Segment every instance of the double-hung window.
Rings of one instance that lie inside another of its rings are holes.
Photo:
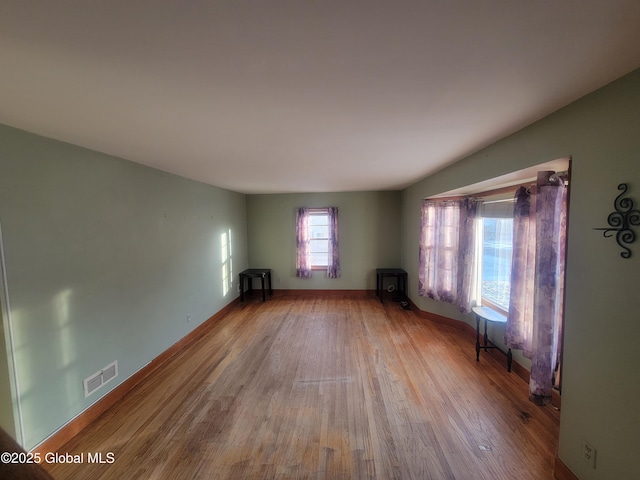
[[[323,269],[327,267],[329,263],[329,215],[327,209],[315,209],[309,211],[308,229],[310,257],[310,264],[312,269]]]
[[[326,270],[329,278],[340,278],[340,266],[338,250],[338,209],[334,206],[324,208],[301,208],[297,209],[296,233],[297,250],[296,259],[296,276],[302,278],[311,278],[313,270]]]

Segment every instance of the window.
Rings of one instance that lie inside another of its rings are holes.
[[[329,259],[329,215],[325,208],[320,210],[313,210],[309,212],[308,232],[308,236],[310,243],[310,262],[311,268],[327,268]]]
[[[550,403],[552,389],[557,383],[561,362],[563,303],[565,268],[568,183],[568,171],[542,169],[535,172],[535,182],[488,192],[479,189],[479,185],[466,187],[467,192],[454,191],[423,201],[419,263],[419,294],[458,305],[463,312],[469,312],[465,305],[480,304],[501,312],[507,317],[504,340],[509,348],[522,350],[524,357],[531,359],[530,399],[540,405]],[[439,218],[449,205],[457,205],[462,220],[449,232],[447,218]],[[470,206],[477,201],[477,208],[463,209],[460,195],[471,195],[473,190],[473,196],[468,196]],[[473,297],[470,302],[460,301],[468,290]],[[447,268],[453,263],[444,261],[451,255],[455,260],[456,269]],[[447,295],[446,286],[459,288]],[[468,277],[472,284],[467,290],[464,282]],[[459,239],[457,247],[450,242],[452,237]],[[504,180],[512,184],[514,179],[504,176]],[[550,166],[553,162],[535,167]],[[456,196],[444,196],[451,193]]]
[[[441,202],[426,202],[423,206],[423,226],[422,241],[425,264],[423,268],[425,278],[421,285],[426,284],[422,288],[429,297],[453,303],[456,297],[459,238],[460,211],[461,205],[459,201],[445,201]]]
[[[419,262],[419,295],[454,304],[467,313],[473,304],[485,305],[504,313],[508,312],[510,299],[511,259],[513,248],[513,190],[503,193],[489,193],[477,198],[467,197],[456,199],[428,199],[423,202]]]
[[[513,247],[513,199],[504,199],[482,202],[480,210],[480,216],[478,220],[477,239],[478,246],[477,250],[479,298],[482,305],[486,305],[504,313],[508,312],[509,307],[511,272],[511,262]]]
[[[300,278],[311,278],[313,270],[325,269],[329,278],[340,278],[340,272],[338,237],[338,210],[335,206],[325,208],[298,208],[296,224],[296,276]]]

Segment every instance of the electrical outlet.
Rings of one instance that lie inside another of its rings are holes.
[[[596,467],[596,453],[597,453],[596,449],[591,446],[587,441],[583,441],[583,457],[586,463],[590,465],[594,470]]]
[[[190,323],[191,317],[192,316],[188,315],[186,317],[187,323]]]

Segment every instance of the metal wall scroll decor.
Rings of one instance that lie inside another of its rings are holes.
[[[595,230],[602,230],[604,237],[611,237],[615,234],[618,245],[624,250],[619,254],[626,259],[630,258],[632,254],[631,249],[627,246],[633,243],[637,237],[631,227],[640,225],[640,210],[634,209],[634,203],[632,199],[628,198],[622,198],[626,195],[628,188],[627,184],[623,183],[618,185],[618,190],[622,191],[616,198],[614,202],[615,211],[608,215],[608,223],[611,227],[603,228],[595,228]]]

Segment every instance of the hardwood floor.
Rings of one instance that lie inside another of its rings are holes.
[[[476,363],[474,340],[457,330],[421,318],[390,301],[382,305],[373,297],[323,296],[319,297],[279,294],[265,302],[252,300],[240,305],[213,326],[208,333],[137,386],[128,395],[58,452],[84,456],[81,464],[55,464],[47,467],[56,479],[320,479],[551,479],[557,444],[559,413],[551,407],[537,407],[527,399],[527,384],[487,354]],[[87,463],[87,453],[113,454],[113,463]]]

